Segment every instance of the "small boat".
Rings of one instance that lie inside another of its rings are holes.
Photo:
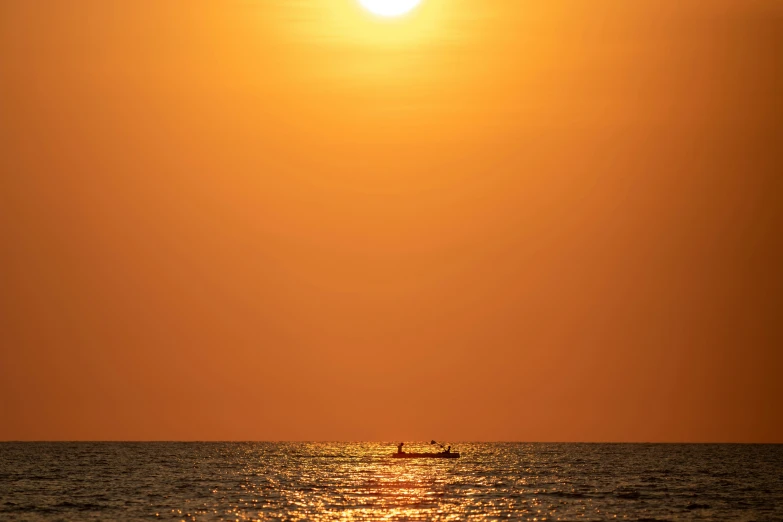
[[[399,453],[393,453],[391,456],[394,458],[428,458],[449,459],[453,459],[460,458],[460,453],[456,452],[423,453],[414,453],[403,452]]]
[[[404,442],[397,445],[397,452],[390,455],[394,458],[427,458],[450,459],[455,459],[460,457],[459,452],[451,452],[451,446],[446,447],[445,445],[438,443],[434,439],[429,443],[432,445],[439,445],[443,451],[437,452],[420,453],[403,451]]]

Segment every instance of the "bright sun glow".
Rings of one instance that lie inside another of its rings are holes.
[[[410,11],[418,5],[421,0],[359,0],[364,7],[373,13],[382,16],[389,17],[400,16]]]

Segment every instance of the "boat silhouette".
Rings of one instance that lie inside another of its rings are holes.
[[[437,452],[406,452],[402,450],[404,443],[399,443],[397,447],[397,452],[390,455],[394,458],[428,458],[451,459],[460,458],[460,452],[451,452],[451,446],[445,447],[441,444],[439,444],[443,451]],[[429,444],[438,444],[434,440]]]
[[[391,456],[394,458],[430,458],[453,459],[460,458],[460,452],[450,452],[448,453],[444,452],[432,453],[415,453],[403,452],[401,453],[393,453]]]

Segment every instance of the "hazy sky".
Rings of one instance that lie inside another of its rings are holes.
[[[487,440],[559,441],[783,441],[783,4],[779,0],[629,1],[426,0],[413,15],[393,22],[376,20],[351,0],[73,0],[3,0],[0,11],[0,439]]]

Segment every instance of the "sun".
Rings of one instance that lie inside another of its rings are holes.
[[[360,3],[368,10],[377,15],[387,17],[393,17],[400,16],[414,9],[422,0],[359,0]]]

